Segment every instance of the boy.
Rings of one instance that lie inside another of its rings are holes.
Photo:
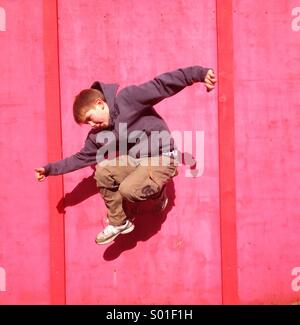
[[[75,121],[79,124],[85,123],[90,125],[92,129],[88,134],[83,148],[77,153],[65,159],[35,169],[35,174],[38,181],[44,180],[47,176],[64,174],[91,165],[97,164],[94,178],[108,210],[107,217],[108,224],[96,237],[96,244],[106,244],[111,242],[120,234],[125,234],[133,231],[134,225],[127,217],[123,209],[122,203],[124,198],[132,202],[150,199],[161,199],[161,210],[167,206],[167,200],[164,189],[167,182],[176,175],[177,153],[175,145],[165,121],[158,115],[153,106],[162,100],[175,94],[196,82],[204,82],[208,92],[215,88],[216,79],[213,70],[197,66],[192,66],[159,75],[152,80],[138,86],[134,85],[126,87],[117,93],[118,85],[101,83],[97,81],[92,84],[91,88],[82,90],[75,98],[73,106],[73,113]]]

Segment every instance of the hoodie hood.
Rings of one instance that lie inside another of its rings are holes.
[[[95,81],[91,86],[90,88],[96,89],[102,91],[109,108],[110,116],[109,124],[110,126],[114,125],[114,122],[119,113],[117,106],[115,104],[115,100],[117,92],[119,85],[117,84],[108,84],[97,81]]]

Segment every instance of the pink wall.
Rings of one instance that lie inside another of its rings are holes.
[[[6,31],[0,32],[1,55],[0,66],[1,83],[0,94],[0,114],[1,118],[0,137],[1,164],[0,229],[0,267],[5,270],[6,291],[0,291],[0,304],[12,304],[48,303],[50,299],[49,265],[50,259],[49,217],[48,208],[48,189],[46,184],[41,185],[36,183],[33,172],[36,165],[47,160],[47,147],[45,109],[44,39],[43,30],[43,13],[41,1],[34,3],[29,0],[20,2],[3,0],[0,6],[5,9],[6,17]],[[5,280],[1,277],[1,284]],[[16,16],[24,18],[15,19]]]
[[[61,1],[4,1],[0,5],[6,12],[6,29],[1,31],[0,148],[2,158],[0,209],[0,304],[42,304],[57,303],[78,304],[164,304],[289,303],[300,299],[300,286],[292,273],[299,264],[299,190],[299,134],[300,115],[298,82],[300,66],[297,54],[300,31],[293,30],[291,10],[297,6],[297,1],[270,1],[266,4],[234,0],[218,1],[147,1],[127,0],[109,1],[83,0]],[[119,237],[112,245],[96,246],[93,239],[101,227],[105,209],[91,176],[94,170],[87,168],[61,177],[53,177],[40,184],[34,180],[33,169],[51,160],[70,155],[81,148],[88,128],[75,125],[71,110],[74,95],[94,81],[117,82],[123,86],[146,81],[163,72],[194,64],[214,67],[219,77],[219,92],[206,93],[202,85],[197,84],[157,105],[157,110],[168,122],[171,129],[181,131],[204,131],[204,169],[201,177],[185,177],[186,166],[182,166],[180,174],[168,188],[171,204],[164,215],[144,214],[136,219],[136,230],[131,234]],[[15,19],[16,15],[27,19]]]
[[[299,292],[291,291],[291,271],[300,264],[299,238],[300,220],[299,202],[300,198],[300,145],[299,138],[300,116],[300,102],[299,79],[300,72],[299,49],[299,32],[293,31],[292,22],[295,17],[291,14],[293,8],[299,6],[299,1],[273,1],[268,2],[234,1],[234,55],[235,69],[234,73],[235,87],[236,177],[239,284],[239,296],[241,301],[247,303],[285,303],[299,300]]]
[[[201,178],[186,178],[183,171],[175,181],[174,206],[165,216],[159,216],[150,214],[137,220],[136,230],[132,235],[121,238],[109,247],[99,247],[94,244],[94,237],[101,228],[101,220],[105,210],[98,194],[91,196],[79,204],[66,208],[66,246],[67,302],[72,303],[137,303],[141,304],[162,303],[220,303],[220,262],[219,235],[216,94],[207,95],[203,87],[195,86],[157,106],[158,111],[164,116],[173,130],[200,130],[205,132],[205,172]],[[147,81],[160,73],[189,65],[201,63],[216,67],[215,3],[202,4],[197,1],[172,2],[146,1],[73,1],[70,7],[66,1],[59,2],[60,24],[60,43],[63,137],[63,155],[69,155],[81,146],[87,130],[75,126],[70,108],[74,95],[82,88],[89,87],[94,80],[102,80],[106,82],[119,82],[122,86]],[[88,169],[64,176],[65,192],[70,193],[85,177],[92,175],[92,169]]]

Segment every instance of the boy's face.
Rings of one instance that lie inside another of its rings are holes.
[[[107,103],[99,99],[100,100],[97,100],[95,104],[86,112],[84,122],[85,124],[89,124],[93,129],[96,128],[106,129],[109,125],[109,109]]]

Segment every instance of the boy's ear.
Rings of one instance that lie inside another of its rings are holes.
[[[100,98],[97,98],[96,100],[96,104],[103,104],[105,101]]]
[[[96,100],[96,105],[100,105],[101,109],[104,110],[105,108],[104,104],[105,102],[105,101],[99,98],[97,99]]]

